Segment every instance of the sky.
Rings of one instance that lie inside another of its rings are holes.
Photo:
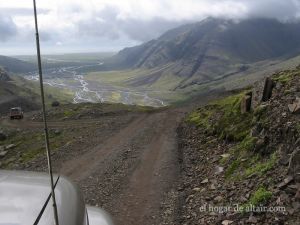
[[[282,21],[291,21],[300,19],[300,0],[149,0],[36,0],[37,4],[42,53],[47,54],[56,54],[78,52],[106,52],[117,51],[125,47],[134,46],[158,37],[166,31],[186,23],[196,22],[209,17],[213,17],[229,19],[242,19],[256,17],[276,18]],[[35,53],[35,37],[32,0],[0,0],[0,55],[19,55]]]

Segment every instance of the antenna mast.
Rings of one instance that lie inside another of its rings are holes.
[[[36,40],[37,56],[38,66],[39,76],[40,88],[42,104],[43,117],[44,125],[45,142],[46,146],[47,157],[48,165],[48,169],[50,178],[51,186],[51,194],[53,203],[54,217],[55,221],[55,225],[59,225],[57,208],[55,194],[53,176],[51,158],[49,141],[49,137],[45,108],[45,101],[43,83],[42,69],[41,58],[40,49],[39,34],[37,17],[36,0],[33,0],[34,10],[35,25],[36,35]]]

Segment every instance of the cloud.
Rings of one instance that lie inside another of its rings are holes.
[[[88,44],[93,45],[109,45],[111,40],[111,46],[128,46],[136,43],[140,43],[157,37],[167,30],[183,24],[199,21],[209,16],[221,18],[240,19],[247,18],[260,17],[275,18],[283,21],[287,21],[300,19],[300,0],[150,0],[121,0],[52,0],[50,1],[38,1],[39,23],[42,42],[54,47],[63,47],[69,45],[84,46]],[[25,44],[34,41],[34,25],[32,11],[32,2],[20,0],[1,1],[0,12],[0,41],[4,41],[8,42],[12,45],[17,41]],[[55,44],[59,42],[64,43],[62,46]]]
[[[5,16],[1,16],[0,14],[0,41],[6,41],[10,38],[14,37],[17,33],[17,28],[11,17]]]
[[[32,16],[33,14],[33,10],[29,8],[15,7],[1,7],[1,13],[5,14],[6,15],[10,15],[27,16]],[[50,10],[48,9],[39,9],[39,14],[46,14],[50,12]]]
[[[121,10],[118,9],[111,6],[109,6],[99,11],[94,12],[92,16],[93,19],[87,18],[78,21],[75,25],[77,29],[78,35],[84,36],[85,38],[94,37],[105,37],[109,39],[115,40],[120,38],[125,35],[130,39],[138,41],[147,41],[156,37],[163,33],[165,31],[180,25],[185,22],[181,21],[175,21],[169,20],[162,18],[157,17],[145,20],[136,18],[120,18]]]

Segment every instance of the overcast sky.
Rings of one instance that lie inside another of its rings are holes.
[[[108,51],[117,51],[124,47],[135,45],[157,37],[167,30],[182,24],[199,21],[209,16],[225,18],[236,18],[240,19],[252,17],[261,17],[276,18],[282,20],[292,20],[300,18],[300,0],[37,0],[43,54],[44,53],[85,52]],[[29,54],[35,53],[34,25],[32,7],[32,0],[0,0],[0,55]]]

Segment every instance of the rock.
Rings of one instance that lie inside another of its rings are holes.
[[[6,140],[7,137],[6,134],[4,134],[1,130],[0,132],[0,141],[2,141]]]
[[[300,113],[300,98],[296,98],[296,99],[293,103],[288,105],[289,111],[292,113],[296,114]]]
[[[9,145],[8,145],[4,148],[7,150],[17,147],[16,146],[15,144],[11,144]]]
[[[211,190],[216,190],[216,188],[214,184],[211,184],[210,189]]]
[[[7,151],[1,151],[0,154],[0,158],[2,158],[9,152]]]
[[[61,131],[57,129],[54,131],[55,136],[56,135],[57,135],[61,134]]]
[[[230,154],[222,154],[221,157],[224,158],[229,158],[230,156]]]
[[[300,203],[297,201],[296,201],[292,203],[292,206],[295,211],[298,211],[300,208]]]
[[[287,193],[292,195],[296,195],[298,187],[297,185],[288,185],[285,191]]]
[[[256,224],[258,222],[257,218],[251,215],[247,221],[247,223]]]
[[[208,178],[204,179],[201,183],[201,184],[205,184],[209,182]]]
[[[193,191],[196,192],[200,192],[201,190],[201,188],[194,188]]]
[[[300,182],[300,148],[298,148],[292,153],[290,158],[288,170],[289,174],[295,178],[296,182]]]
[[[228,225],[233,223],[235,221],[228,220],[224,220],[223,222],[222,220],[222,225]]]
[[[280,90],[282,88],[282,84],[279,82],[277,82],[275,86],[275,90],[276,89]]]
[[[224,199],[223,198],[222,196],[218,196],[214,198],[214,201],[219,202],[220,202]]]
[[[255,150],[254,148],[255,152],[259,152],[261,150],[266,146],[265,139],[260,138],[260,139],[257,140],[255,146]]]
[[[216,176],[217,175],[223,173],[224,169],[224,167],[216,166],[215,171]]]
[[[283,189],[284,188],[295,179],[291,176],[288,176],[288,177],[284,179],[284,181],[279,184],[278,187],[279,189]]]
[[[60,104],[61,103],[57,101],[53,101],[51,105],[53,107],[58,107]]]

